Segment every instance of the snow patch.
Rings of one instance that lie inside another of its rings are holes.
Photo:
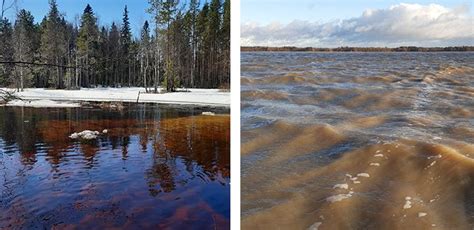
[[[60,101],[56,101],[43,99],[41,100],[14,100],[10,101],[5,105],[8,106],[18,106],[25,107],[44,108],[69,108],[78,107],[82,106],[78,103]]]
[[[202,115],[211,116],[215,116],[215,113],[211,112],[202,112]]]
[[[29,100],[45,100],[80,101],[100,101],[137,102],[137,94],[141,92],[138,102],[147,103],[187,104],[213,105],[222,106],[230,106],[230,92],[220,92],[219,89],[188,89],[185,93],[183,89],[178,89],[178,92],[154,94],[148,93],[143,93],[144,88],[136,87],[124,87],[122,88],[83,88],[79,90],[56,90],[33,88],[28,88],[17,94],[21,98]]]

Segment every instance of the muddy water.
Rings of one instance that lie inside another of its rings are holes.
[[[230,221],[230,191],[229,118],[227,109],[138,104],[126,106],[122,111],[94,108],[48,109],[0,107],[0,229],[79,229],[121,228],[132,229],[183,229],[190,228],[213,229],[228,229]],[[71,140],[69,134],[87,129],[101,131],[107,128],[107,133],[99,135],[98,139],[91,141]],[[211,111],[223,114],[215,116],[201,116],[202,111]]]
[[[248,229],[474,229],[474,53],[269,53],[242,53],[242,179],[242,227]]]

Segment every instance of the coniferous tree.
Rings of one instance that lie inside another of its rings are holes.
[[[14,51],[12,43],[13,29],[11,24],[6,17],[0,20],[0,60],[7,62],[10,62],[14,60]],[[13,65],[8,63],[0,66],[0,83],[5,86],[8,86],[10,83],[10,77],[13,70]]]
[[[123,74],[122,85],[125,85],[125,82],[127,82],[129,87],[131,83],[131,70],[130,51],[132,43],[132,38],[129,20],[127,6],[125,6],[123,16],[121,32],[120,40],[122,49],[122,54],[123,60],[122,62],[124,67],[122,72]]]
[[[56,65],[55,67],[47,66],[49,67],[44,67],[43,76],[43,85],[49,87],[62,88],[63,86],[61,71],[59,66],[63,65],[62,60],[65,53],[65,42],[64,29],[62,26],[62,19],[60,14],[55,0],[49,0],[50,9],[43,27],[42,29],[41,44],[41,58],[44,62],[49,63]]]
[[[55,0],[49,0],[50,10],[40,24],[34,24],[32,15],[25,10],[19,11],[14,28],[7,19],[0,20],[0,59],[12,63],[20,62],[24,64],[1,64],[0,69],[0,85],[5,86],[14,85],[21,90],[24,86],[65,88],[72,89],[80,87],[105,86],[144,86],[147,93],[152,86],[156,94],[161,83],[169,93],[180,87],[201,87],[208,88],[228,86],[230,74],[230,0],[213,0],[209,3],[200,4],[199,0],[190,0],[188,4],[182,4],[177,0],[149,0],[150,6],[149,12],[153,14],[155,26],[151,26],[146,20],[139,35],[133,38],[128,15],[128,9],[125,5],[121,26],[112,23],[110,27],[98,25],[96,16],[90,5],[86,6],[80,20],[80,26],[66,21],[59,11]]]
[[[141,31],[141,37],[140,42],[141,40],[140,49],[140,67],[143,77],[143,85],[145,89],[146,92],[148,92],[148,80],[150,52],[150,30],[148,21],[145,21],[145,22]]]
[[[36,45],[35,40],[36,34],[34,22],[34,18],[30,12],[23,9],[18,13],[14,28],[13,40],[14,42],[14,60],[21,62],[33,62],[36,51]],[[25,82],[28,83],[32,77],[32,72],[30,68],[26,68],[23,64],[15,66],[17,78],[16,76],[13,82],[14,82],[17,89],[23,91],[25,86]]]
[[[120,40],[120,33],[119,29],[116,25],[115,23],[112,23],[108,38],[108,47],[110,59],[111,71],[111,75],[109,85],[111,85],[115,87],[117,87],[120,81],[119,80],[119,75],[121,70],[120,67],[121,67],[120,62],[121,53]]]
[[[98,35],[97,20],[93,12],[92,7],[88,4],[84,10],[84,12],[81,18],[81,23],[80,27],[77,41],[78,53],[81,67],[80,76],[81,85],[88,87],[95,81],[94,76],[95,72],[94,63],[95,65],[97,60],[96,58],[98,43]]]

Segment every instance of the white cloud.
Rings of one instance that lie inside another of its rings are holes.
[[[474,45],[474,21],[473,16],[469,14],[469,5],[463,5],[456,8],[449,8],[435,4],[426,5],[401,3],[385,9],[367,9],[360,17],[323,23],[304,21],[294,21],[288,24],[273,23],[266,25],[261,25],[257,23],[246,23],[241,25],[241,44],[245,46],[305,46],[326,47],[349,46],[399,46],[403,45],[434,46]]]

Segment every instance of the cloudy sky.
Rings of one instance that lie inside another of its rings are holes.
[[[474,17],[472,1],[440,1],[432,2],[420,0],[415,2],[402,3],[390,0],[386,1],[376,0],[341,0],[337,1],[329,0],[241,0],[241,44],[245,46],[294,46],[307,47],[369,46],[394,47],[405,45],[435,46],[474,45]]]

